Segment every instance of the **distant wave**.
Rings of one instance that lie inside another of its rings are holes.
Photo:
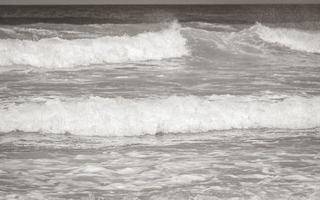
[[[257,23],[250,27],[242,29],[238,27],[230,25],[196,22],[184,23],[182,28],[178,22],[173,22],[169,27],[157,32],[146,32],[131,36],[108,36],[93,38],[87,38],[88,34],[95,37],[98,35],[93,32],[81,32],[81,27],[85,30],[91,30],[90,27],[100,26],[99,33],[112,25],[85,25],[76,27],[74,32],[77,37],[83,39],[65,39],[51,36],[58,35],[51,31],[53,30],[15,27],[11,28],[1,28],[2,32],[11,37],[17,37],[22,38],[26,37],[30,39],[31,34],[44,39],[37,40],[9,39],[0,39],[0,66],[23,65],[49,68],[70,68],[78,66],[98,65],[108,63],[116,63],[166,59],[180,57],[190,54],[192,47],[192,52],[201,52],[198,56],[208,57],[212,60],[212,55],[216,55],[217,51],[222,51],[226,53],[238,54],[263,55],[271,51],[281,51],[287,48],[297,51],[309,53],[320,53],[320,32],[285,28],[273,28]],[[121,26],[121,30],[125,32],[129,32],[135,29],[139,26],[139,31],[153,27],[162,27],[164,24],[144,25],[129,24],[131,25]],[[59,30],[62,29],[64,33],[68,32],[60,27]],[[87,39],[82,37],[86,35]],[[120,26],[113,25],[117,28]]]
[[[93,39],[79,39],[69,40],[58,38],[47,38],[36,41],[12,39],[4,39],[0,40],[0,65],[27,65],[39,67],[54,68],[58,68],[79,66],[85,66],[93,64],[113,63],[133,61],[158,60],[168,58],[180,57],[189,54],[186,44],[187,40],[181,35],[179,24],[173,23],[170,27],[158,32],[149,32],[141,33],[135,36],[109,36]]]
[[[320,127],[320,97],[312,97],[308,98],[299,96],[279,97],[266,96],[262,97],[240,96],[214,96],[208,97],[186,96],[184,97],[173,96],[165,98],[131,99],[117,98],[106,98],[94,97],[87,99],[79,99],[63,100],[59,99],[17,104],[11,103],[1,103],[0,110],[0,132],[8,132],[18,130],[28,132],[63,133],[69,133],[83,135],[120,136],[129,136],[162,133],[193,133],[214,130],[242,129],[259,128],[277,128],[300,129]]]
[[[316,31],[306,31],[297,29],[281,28],[273,28],[257,23],[251,27],[240,30],[235,29],[231,29],[227,26],[217,26],[212,24],[213,27],[220,27],[222,31],[208,31],[206,27],[208,26],[205,22],[202,26],[198,26],[194,28],[187,27],[186,30],[193,38],[198,39],[205,40],[209,45],[213,43],[216,48],[232,53],[250,53],[259,54],[263,53],[268,52],[268,48],[272,48],[271,44],[272,45],[288,48],[293,50],[298,51],[309,53],[320,53],[320,32]],[[206,46],[206,43],[202,44]]]
[[[259,23],[258,23],[252,27],[251,28],[254,32],[258,34],[260,38],[267,42],[271,43],[275,43],[279,45],[287,47],[294,50],[303,51],[311,53],[320,53],[320,32],[310,32],[296,29],[278,28],[271,28],[263,25]]]

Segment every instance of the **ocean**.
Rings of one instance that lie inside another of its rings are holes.
[[[320,5],[224,5],[100,6],[0,6],[0,199],[100,199],[146,200],[153,199],[189,199],[200,200],[223,199],[242,200],[287,199],[294,200],[320,198]]]

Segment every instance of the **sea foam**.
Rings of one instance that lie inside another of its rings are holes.
[[[0,132],[8,132],[18,130],[28,132],[63,133],[68,133],[80,135],[121,136],[132,136],[161,133],[189,133],[204,132],[214,130],[268,128],[303,129],[320,127],[320,97],[308,97],[293,96],[282,98],[275,98],[265,97],[253,98],[249,96],[214,96],[208,97],[186,96],[182,97],[176,96],[171,96],[164,98],[152,98],[136,99],[92,97],[87,99],[71,99],[67,100],[57,99],[17,104],[11,103],[2,103],[0,109]]]
[[[9,39],[0,39],[0,66],[15,65],[27,65],[39,67],[54,68],[67,68],[77,66],[97,65],[107,63],[114,63],[136,61],[155,60],[159,60],[167,58],[182,57],[180,56],[188,55],[189,51],[186,44],[187,40],[181,35],[179,24],[173,23],[169,28],[156,32],[146,32],[133,36],[108,36],[92,39],[79,39],[69,40],[58,38],[47,38],[36,41],[29,40]]]

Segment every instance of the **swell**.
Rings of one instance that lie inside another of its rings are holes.
[[[36,41],[29,40],[7,39],[0,40],[0,66],[17,65],[27,65],[39,67],[54,68],[59,68],[79,66],[96,65],[107,63],[114,63],[135,61],[158,60],[183,56],[189,53],[188,49],[186,45],[187,40],[181,35],[179,24],[173,23],[170,27],[158,32],[147,32],[132,36],[108,36],[92,39],[79,39],[69,40],[58,38],[47,38]]]
[[[0,132],[8,132],[18,130],[26,132],[69,133],[80,135],[123,136],[132,136],[161,133],[191,133],[204,132],[212,130],[246,129],[263,128],[302,129],[320,127],[320,97],[310,97],[290,96],[283,98],[268,96],[259,97],[243,96],[213,96],[207,97],[187,96],[183,97],[173,96],[165,98],[131,99],[117,98],[107,98],[93,97],[86,99],[73,99],[65,100],[57,99],[40,102],[33,102],[17,104],[11,103],[2,103],[0,109]]]

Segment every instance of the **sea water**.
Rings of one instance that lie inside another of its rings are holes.
[[[320,199],[320,7],[315,5],[257,6],[242,6],[4,6],[0,8],[0,199]]]

